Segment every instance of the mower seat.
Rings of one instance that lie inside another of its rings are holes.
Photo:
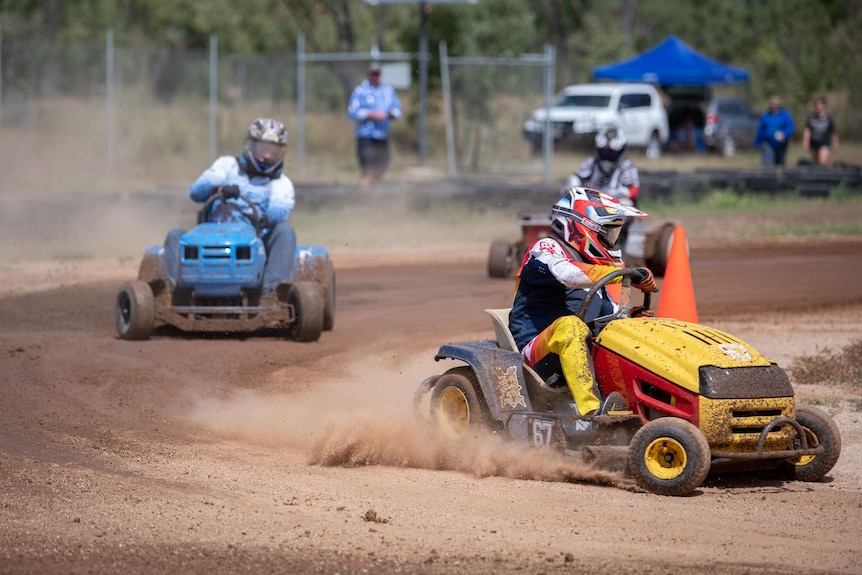
[[[504,350],[520,353],[513,336],[508,326],[509,314],[512,308],[503,308],[499,309],[487,309],[484,311],[492,317],[498,347]],[[524,363],[523,369],[527,377],[533,379],[543,390],[556,393],[569,392],[568,387],[564,385],[559,387],[550,387],[544,380],[533,368]]]
[[[502,349],[509,351],[519,352],[508,325],[509,314],[512,308],[503,308],[501,309],[486,309],[485,312],[489,314],[492,318],[498,346]]]

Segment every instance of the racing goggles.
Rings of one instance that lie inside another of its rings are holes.
[[[622,231],[622,225],[617,225],[609,226],[605,225],[599,236],[605,246],[610,249],[615,249],[619,241]]]
[[[623,151],[619,150],[614,150],[608,147],[598,149],[598,157],[600,161],[616,162],[620,157]]]
[[[256,162],[262,166],[267,167],[276,165],[282,162],[284,158],[286,150],[286,146],[281,144],[271,142],[256,140],[252,140],[250,144],[249,150]]]

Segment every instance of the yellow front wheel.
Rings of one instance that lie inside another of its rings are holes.
[[[711,461],[709,444],[701,432],[689,422],[678,418],[666,417],[649,422],[635,434],[629,446],[628,469],[640,487],[657,494],[678,496],[689,494],[702,484],[709,472]]]
[[[447,436],[451,438],[461,438],[472,428],[487,427],[489,420],[487,406],[482,402],[483,397],[478,387],[475,375],[471,368],[460,367],[450,370],[440,377],[434,386],[431,401],[432,417],[438,428]]]
[[[808,447],[822,446],[824,450],[822,455],[810,455],[784,461],[779,468],[791,479],[811,482],[820,480],[829,473],[839,458],[841,450],[841,440],[840,433],[833,419],[824,411],[812,406],[799,406],[797,410],[796,419],[802,426],[805,434]]]

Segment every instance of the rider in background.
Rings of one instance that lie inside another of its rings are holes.
[[[622,129],[617,127],[605,127],[600,129],[595,138],[595,155],[585,160],[567,180],[564,190],[574,187],[584,187],[598,190],[610,195],[625,206],[636,206],[636,200],[640,187],[638,171],[633,162],[626,156],[627,148],[627,139]]]
[[[609,397],[604,407],[593,391],[594,377],[589,364],[586,342],[590,330],[585,323],[612,313],[617,305],[603,288],[592,301],[583,320],[576,316],[587,293],[600,279],[624,266],[619,244],[622,227],[627,217],[646,217],[645,213],[617,201],[608,195],[591,189],[572,187],[551,209],[551,235],[538,241],[528,250],[518,274],[515,295],[508,325],[527,365],[534,368],[550,386],[557,387],[563,385],[562,376],[572,394],[579,414],[586,415],[606,412]],[[641,275],[632,286],[645,292],[653,291],[656,285],[652,272],[646,268],[634,268]],[[652,315],[651,310],[632,308],[631,316]]]
[[[257,226],[267,253],[267,261],[263,281],[263,298],[272,297],[279,282],[291,281],[296,245],[295,231],[286,221],[295,205],[295,189],[293,183],[283,172],[284,159],[288,142],[288,132],[281,122],[268,118],[258,118],[249,125],[243,143],[242,156],[221,156],[190,186],[189,195],[196,202],[204,203],[220,190],[229,206],[222,205],[220,200],[213,201],[206,216],[207,221],[228,221],[238,216]],[[166,254],[177,253],[169,248],[170,243],[175,242],[175,248],[185,230],[171,230],[166,241]]]

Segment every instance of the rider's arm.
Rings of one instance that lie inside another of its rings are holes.
[[[355,88],[351,95],[348,106],[348,115],[354,120],[361,121],[366,119],[371,109],[366,103],[365,91],[362,84],[361,84]]]
[[[630,159],[626,159],[619,168],[621,171],[619,178],[619,194],[611,194],[617,197],[623,197],[633,201],[636,199],[640,189],[639,174],[637,168]]]
[[[390,118],[397,119],[401,118],[402,114],[402,109],[400,101],[395,90],[389,85],[388,90],[390,100],[388,112]]]
[[[266,214],[270,222],[277,223],[287,220],[295,205],[295,189],[293,183],[286,175],[282,174],[279,178],[272,180],[270,196]]]
[[[197,202],[205,202],[212,194],[215,188],[235,183],[235,177],[238,172],[238,166],[236,158],[229,156],[222,156],[217,159],[207,170],[203,172],[195,182],[189,187],[189,195],[191,199]]]
[[[574,261],[568,257],[560,244],[551,238],[545,238],[535,243],[531,250],[531,258],[546,266],[555,280],[571,288],[590,289],[600,278],[620,268],[614,266],[606,266]],[[619,283],[622,279],[616,278],[610,283]]]

